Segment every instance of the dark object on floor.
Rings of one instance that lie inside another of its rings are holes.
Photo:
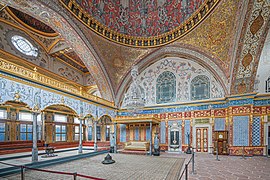
[[[103,159],[105,160],[101,162],[104,164],[110,164],[115,163],[115,161],[111,159],[113,158],[109,155],[111,154],[107,154],[107,156]]]

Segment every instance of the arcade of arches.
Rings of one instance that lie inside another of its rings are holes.
[[[114,147],[116,151],[125,148],[125,143],[136,141],[150,142],[150,148],[145,151],[152,151],[155,134],[158,134],[161,151],[185,152],[189,144],[198,152],[212,153],[219,146],[219,154],[230,155],[241,155],[243,147],[246,155],[267,155],[270,151],[270,107],[270,35],[269,31],[270,3],[266,0],[205,0],[167,1],[163,0],[145,1],[104,0],[94,1],[56,0],[17,1],[1,0],[0,5],[0,145],[7,148],[7,144],[18,144],[18,149],[0,148],[0,154],[28,151],[32,148],[22,148],[24,143],[32,145],[33,138],[37,142],[36,149],[48,145],[61,148],[84,146],[84,145],[107,148]],[[145,106],[135,113],[129,110],[129,94],[132,93],[130,71],[136,65],[139,71],[137,82],[142,94]]]

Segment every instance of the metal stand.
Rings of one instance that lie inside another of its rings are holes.
[[[216,160],[219,161],[220,161],[219,157],[218,156],[218,142],[216,142]]]
[[[185,171],[186,169],[185,176],[185,180],[188,180],[188,164],[185,164]]]
[[[265,151],[265,155],[268,159],[270,157],[268,152],[269,152],[268,148],[270,147],[267,145],[265,145],[265,149],[266,147]]]
[[[195,157],[194,150],[192,150],[192,173],[194,176],[195,172],[195,158],[194,160]]]
[[[245,159],[245,156],[244,147],[243,145],[242,151],[242,155],[241,159]]]
[[[77,172],[73,173],[73,180],[76,180],[77,178]]]
[[[188,133],[187,132],[188,143],[188,147],[186,153],[187,154],[192,154],[191,149],[190,143],[190,139],[188,138],[190,138],[190,134]]]
[[[24,166],[21,166],[21,180],[25,180],[25,170]]]

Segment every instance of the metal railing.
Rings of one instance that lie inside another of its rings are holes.
[[[185,167],[181,174],[179,178],[179,180],[181,180],[184,174],[185,174],[185,180],[188,180],[188,166],[192,161],[192,174],[195,174],[195,157],[194,150],[192,150],[192,155],[189,161],[187,161],[189,162],[185,164]]]
[[[82,177],[87,179],[98,180],[105,180],[101,178],[98,178],[86,175],[80,174],[76,172],[73,173],[69,172],[65,172],[49,170],[42,169],[29,167],[22,165],[16,165],[8,163],[2,162],[0,162],[2,164],[18,168],[22,169],[21,170],[21,180],[25,180],[25,173],[26,169],[37,171],[51,173],[57,174],[68,175],[73,176],[73,180],[76,180],[78,176],[79,177]]]

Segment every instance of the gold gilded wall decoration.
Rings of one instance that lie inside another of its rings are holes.
[[[210,55],[211,54],[213,59],[218,66],[222,68],[224,72],[227,72],[226,76],[230,77],[229,71],[231,60],[230,52],[232,45],[233,39],[236,33],[234,29],[236,24],[235,23],[236,20],[238,7],[241,2],[240,0],[225,0],[227,1],[222,1],[216,9],[208,18],[204,20],[204,23],[200,24],[196,29],[177,41],[177,42],[187,44],[196,47]]]

